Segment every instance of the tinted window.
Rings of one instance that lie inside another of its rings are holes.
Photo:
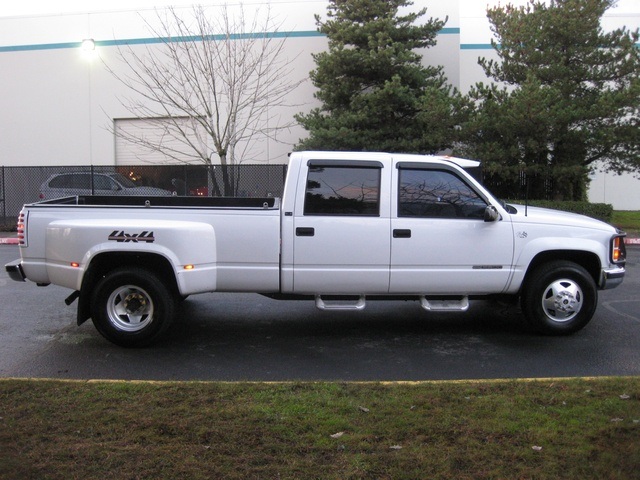
[[[437,170],[421,170],[401,169],[399,180],[399,206],[398,217],[456,218],[472,218],[483,219],[486,202],[472,189],[463,181],[452,172]]]
[[[54,188],[69,188],[73,185],[71,185],[71,180],[70,176],[66,175],[63,175],[55,177],[49,181],[49,187]]]
[[[116,183],[120,183],[123,187],[128,188],[135,188],[136,184],[128,178],[120,174],[116,173],[116,174],[111,175],[111,177]]]
[[[94,175],[94,189],[99,190],[116,190],[117,186],[113,180],[106,176],[102,175]]]
[[[60,175],[52,179],[49,183],[49,187],[54,188],[63,188],[84,189],[90,189],[90,178],[88,174],[66,174],[64,175]]]
[[[375,216],[379,214],[380,168],[372,168],[328,166],[310,166],[307,180],[304,209],[304,215],[366,215]]]

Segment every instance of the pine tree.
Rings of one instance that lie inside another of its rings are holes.
[[[451,145],[457,118],[453,115],[456,99],[460,100],[447,84],[441,67],[424,66],[417,50],[435,45],[437,35],[446,21],[431,19],[420,26],[416,22],[426,14],[426,8],[416,13],[399,14],[399,9],[411,6],[412,2],[405,0],[330,0],[326,19],[323,23],[317,14],[316,21],[320,32],[327,35],[329,50],[313,55],[317,67],[311,74],[311,80],[318,90],[315,96],[323,104],[308,114],[300,114],[296,118],[311,136],[299,142],[298,149],[433,152]]]
[[[470,91],[470,98],[478,105],[470,121],[464,128],[470,148],[466,153],[485,160],[485,172],[499,186],[499,194],[512,197],[519,192],[523,172],[529,180],[530,197],[576,200],[585,200],[589,171],[596,163],[616,172],[629,171],[640,172],[640,55],[637,46],[639,32],[621,28],[605,33],[601,26],[602,17],[616,0],[554,0],[549,4],[532,0],[524,7],[507,6],[490,9],[488,15],[496,39],[493,43],[499,60],[480,59],[480,63],[487,75],[502,86],[478,84]]]

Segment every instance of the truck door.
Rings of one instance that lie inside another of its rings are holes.
[[[511,272],[514,240],[510,218],[504,218],[491,222],[484,222],[484,213],[489,201],[467,181],[455,168],[441,165],[398,162],[394,171],[398,190],[392,205],[392,240],[390,293],[443,294],[477,294],[501,292],[505,288]]]
[[[293,292],[304,294],[350,294],[387,293],[389,284],[390,232],[390,205],[389,194],[381,195],[381,189],[388,190],[391,180],[390,168],[383,168],[383,162],[377,161],[309,160],[301,175],[306,175],[307,179],[300,179],[298,185],[306,185],[297,193],[293,227]]]

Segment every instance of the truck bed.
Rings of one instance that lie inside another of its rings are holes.
[[[28,232],[21,250],[24,272],[37,283],[52,283],[79,290],[82,276],[90,261],[97,255],[110,255],[109,263],[116,263],[120,252],[154,255],[168,260],[175,273],[182,295],[211,291],[279,291],[280,235],[280,201],[276,198],[148,196],[99,196],[83,195],[59,198],[27,205],[24,209]],[[183,265],[194,265],[194,269],[186,271]]]
[[[209,197],[187,196],[103,196],[81,195],[60,198],[36,203],[29,206],[67,205],[81,206],[85,205],[94,207],[99,206],[112,207],[116,206],[131,207],[142,207],[151,208],[155,207],[172,208],[210,208],[279,209],[280,202],[278,198],[270,197],[249,198],[245,197]]]

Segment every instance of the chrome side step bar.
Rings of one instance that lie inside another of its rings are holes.
[[[315,298],[316,307],[321,310],[363,310],[366,305],[366,299],[365,295],[361,295],[357,298],[353,298],[353,296],[344,298],[336,297],[332,299],[326,299],[322,298],[322,295],[316,295]]]
[[[429,299],[425,296],[420,296],[420,303],[422,308],[428,311],[466,311],[469,307],[469,300],[468,296],[445,298],[433,298]]]
[[[366,306],[366,295],[361,295],[357,296],[351,295],[339,296],[341,295],[315,295],[315,303],[317,308],[321,310],[363,310]],[[425,310],[435,312],[455,311],[463,312],[469,309],[469,296],[451,297],[428,297],[423,295],[418,298],[421,306]]]

